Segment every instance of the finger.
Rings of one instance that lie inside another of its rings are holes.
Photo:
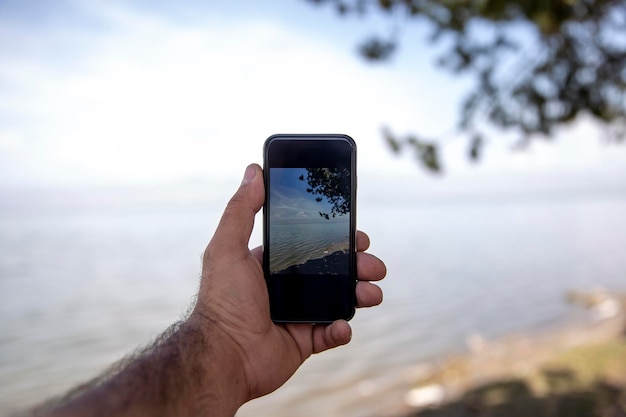
[[[313,353],[318,353],[346,344],[351,340],[352,332],[350,325],[344,320],[338,320],[328,325],[315,325],[312,330],[313,344]]]
[[[239,188],[229,201],[207,250],[207,251],[227,255],[243,256],[248,253],[248,242],[253,228],[255,215],[263,205],[264,199],[264,190],[262,170],[258,165],[253,164],[247,167],[243,180]]]
[[[368,249],[370,244],[370,240],[367,234],[361,231],[357,231],[356,240],[357,251],[362,252]]]
[[[382,303],[383,299],[383,293],[380,287],[374,284],[367,282],[357,282],[356,289],[357,307],[361,308],[364,307],[370,307],[378,305]]]
[[[313,324],[303,323],[288,323],[284,325],[287,331],[295,342],[299,350],[302,362],[304,362],[313,352],[312,336],[314,328]]]
[[[383,279],[387,273],[385,264],[375,256],[368,253],[361,253],[357,253],[357,271],[358,279],[362,281],[377,281]]]

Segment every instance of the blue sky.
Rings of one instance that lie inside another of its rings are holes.
[[[347,133],[357,140],[361,184],[400,179],[439,189],[463,190],[467,181],[496,183],[495,188],[509,188],[512,178],[532,176],[534,183],[553,183],[555,187],[574,178],[585,178],[592,184],[626,184],[626,147],[603,144],[600,131],[585,119],[558,134],[555,143],[537,142],[527,152],[511,152],[512,142],[504,137],[490,140],[482,164],[472,165],[466,159],[466,142],[458,140],[447,141],[442,150],[446,170],[445,183],[422,172],[409,153],[395,158],[381,140],[381,127],[388,126],[399,135],[415,131],[432,136],[449,133],[454,127],[458,101],[469,84],[433,67],[433,51],[425,44],[423,27],[406,27],[399,53],[389,65],[367,65],[355,52],[359,41],[372,34],[386,32],[377,19],[341,19],[329,8],[318,8],[303,0],[206,2],[196,1],[151,1],[38,1],[2,1],[0,8],[0,186],[72,186],[180,183],[221,180],[235,185],[248,162],[261,162],[263,140],[271,134],[284,132]]]
[[[316,201],[317,196],[307,192],[308,183],[306,182],[307,172],[305,168],[272,168],[270,179],[271,184],[270,205],[271,215],[274,220],[285,222],[295,221],[302,222],[317,222],[321,221],[326,222],[330,221],[349,220],[349,216],[340,216],[340,218],[323,219],[318,212],[330,213],[332,206],[323,195],[320,201]],[[300,176],[303,176],[305,180],[300,180]]]

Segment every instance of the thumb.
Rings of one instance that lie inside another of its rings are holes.
[[[241,185],[228,203],[212,239],[207,249],[215,254],[235,256],[244,256],[249,253],[248,244],[253,227],[255,215],[260,209],[264,202],[264,193],[263,172],[259,165],[251,164],[246,169]]]

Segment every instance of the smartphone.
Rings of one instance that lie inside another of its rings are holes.
[[[283,323],[303,322],[312,323],[329,323],[338,319],[350,320],[355,313],[356,261],[356,145],[353,139],[346,135],[336,134],[282,134],[269,137],[264,144],[264,177],[265,185],[263,267],[269,295],[271,317],[274,322]]]

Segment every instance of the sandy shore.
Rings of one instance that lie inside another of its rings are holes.
[[[547,373],[544,367],[564,352],[592,345],[622,340],[626,327],[626,298],[618,296],[619,310],[609,317],[600,317],[542,334],[510,336],[499,340],[486,341],[476,337],[467,341],[468,350],[465,354],[450,355],[407,369],[402,373],[361,382],[360,398],[352,404],[346,406],[347,416],[391,417],[457,415],[448,411],[435,411],[442,406],[444,410],[447,404],[461,404],[465,407],[468,393],[476,392],[488,386],[505,385],[509,381],[525,381]]]

